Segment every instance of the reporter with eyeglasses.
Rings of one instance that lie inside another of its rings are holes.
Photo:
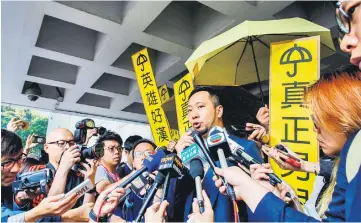
[[[27,212],[21,211],[14,211],[14,204],[13,200],[12,183],[14,182],[17,175],[26,156],[23,152],[22,143],[20,137],[13,132],[3,129],[1,131],[1,189],[2,193],[1,200],[1,222],[34,222],[39,220],[50,221],[61,221],[63,216],[70,215],[65,213],[76,203],[77,199],[75,195],[62,200],[63,195],[53,196],[48,197],[41,202],[37,207]]]
[[[136,219],[145,198],[145,190],[136,191],[132,191],[127,197],[124,201],[120,202],[119,206],[115,210],[113,215],[111,221],[120,221],[125,220],[126,222],[130,222]],[[154,153],[156,149],[156,145],[151,141],[147,139],[140,139],[134,143],[134,148],[131,154],[133,159],[132,166],[133,164],[133,171],[131,174],[138,170],[142,168],[144,159],[148,156]]]
[[[123,152],[122,143],[122,139],[116,132],[108,131],[97,140],[97,144],[101,144],[104,150],[104,156],[100,159],[100,163],[96,171],[95,180],[96,190],[99,194],[103,191],[110,185],[119,181],[120,179],[116,171],[116,168],[120,162],[122,158],[122,150]]]
[[[84,180],[89,179],[94,183],[96,168],[96,163],[94,160],[86,159],[87,163],[80,163],[83,169],[73,170],[72,168],[75,164],[80,162],[80,149],[78,147],[75,143],[73,134],[70,130],[62,128],[58,128],[49,133],[46,138],[46,142],[44,146],[44,150],[49,156],[49,162],[45,165],[41,165],[33,167],[32,170],[37,170],[47,168],[51,170],[54,174],[54,179],[49,189],[48,196],[52,196],[61,194],[65,194],[83,182]],[[27,210],[38,205],[44,198],[42,194],[32,199],[22,199],[17,195],[15,195],[15,201],[21,210]],[[82,206],[82,204],[86,204],[95,201],[95,190],[92,190],[87,193],[77,201],[73,208],[77,208]]]

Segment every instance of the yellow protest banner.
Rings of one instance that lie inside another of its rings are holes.
[[[166,84],[162,85],[159,89],[159,93],[161,101],[162,104],[167,101],[168,101],[170,97],[169,95],[168,88]]]
[[[179,131],[175,129],[171,129],[171,136],[172,140],[177,141],[178,141],[180,137],[179,132]]]
[[[315,82],[319,78],[320,62],[320,37],[312,37],[274,43],[271,44],[270,83],[270,140],[271,146],[281,143],[286,145],[302,159],[307,161],[314,162],[318,161],[318,144],[316,139],[317,135],[313,130],[313,123],[311,117],[311,112],[303,104],[303,97],[308,87]],[[309,199],[312,192],[313,185],[315,178],[315,174],[284,170],[280,169],[277,164],[272,161],[271,163],[276,173],[294,188],[300,200],[304,202]]]
[[[191,74],[188,73],[188,74],[174,84],[174,91],[176,106],[178,124],[179,134],[180,136],[184,134],[191,126],[188,119],[188,98],[190,94],[194,88],[193,82]]]
[[[147,48],[146,48],[132,55],[132,60],[134,69],[136,74],[137,80],[142,98],[151,129],[154,140],[157,146],[167,146],[169,141],[171,138],[169,125],[166,117],[162,107],[161,106],[161,101],[155,79],[150,60],[148,53]]]

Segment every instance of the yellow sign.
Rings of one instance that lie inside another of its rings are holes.
[[[179,135],[183,135],[191,126],[188,119],[188,98],[193,89],[194,89],[193,82],[191,74],[188,73],[188,74],[174,84],[174,92],[176,105],[177,117],[178,121]]]
[[[166,117],[162,107],[161,106],[161,101],[155,79],[150,60],[148,53],[147,48],[146,48],[132,55],[132,60],[138,83],[140,91],[144,105],[151,129],[154,140],[157,146],[167,146],[169,141],[171,138],[169,125]]]
[[[270,126],[271,146],[281,143],[286,145],[304,160],[314,162],[318,161],[318,144],[316,139],[317,135],[313,130],[313,123],[310,116],[311,112],[303,105],[303,97],[306,91],[307,87],[314,83],[319,77],[320,63],[320,39],[318,35],[317,37],[304,38],[290,41],[279,42],[271,44],[270,82]],[[271,163],[276,173],[280,176],[294,188],[299,198],[304,202],[309,199],[312,191],[315,175],[308,173],[284,170],[280,169],[277,164],[272,161]]]
[[[159,89],[159,93],[161,101],[162,104],[167,101],[168,101],[170,97],[169,95],[168,88],[166,84],[162,85]]]
[[[171,130],[171,136],[172,140],[178,141],[180,137],[179,132],[178,130],[172,129]]]

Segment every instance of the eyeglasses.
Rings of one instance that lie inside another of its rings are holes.
[[[26,154],[22,153],[19,157],[14,159],[10,159],[7,161],[1,163],[1,167],[7,170],[11,170],[15,164],[16,163],[20,164],[18,165],[22,165],[22,164],[26,158],[27,156]]]
[[[336,8],[336,21],[338,26],[339,34],[339,41],[342,41],[343,37],[351,32],[351,25],[352,15],[356,8],[361,3],[353,5],[347,12],[342,8],[341,0],[336,3],[337,10]]]
[[[122,152],[123,148],[119,146],[117,147],[110,147],[104,148],[107,150],[112,153],[114,153],[116,149],[118,152]]]
[[[155,153],[152,151],[145,151],[143,152],[139,151],[135,151],[134,154],[134,158],[139,158],[143,156],[144,155],[146,157],[150,155],[152,155]]]
[[[59,141],[50,142],[46,144],[56,144],[61,148],[63,148],[67,145],[65,144],[69,144],[69,146],[71,146],[75,145],[75,141],[73,140],[65,141],[67,140],[57,140]]]

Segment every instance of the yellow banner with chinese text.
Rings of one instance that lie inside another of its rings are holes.
[[[172,140],[177,141],[178,141],[180,137],[179,132],[179,131],[175,129],[171,129],[171,136]]]
[[[170,99],[170,98],[167,85],[166,84],[162,85],[159,89],[159,93],[161,101],[162,104]]]
[[[188,73],[181,79],[174,84],[174,91],[176,106],[178,124],[179,134],[181,137],[191,126],[191,125],[188,119],[188,98],[190,94],[194,88],[192,77],[190,73]]]
[[[154,140],[157,146],[167,146],[169,141],[171,138],[170,130],[167,118],[163,109],[161,106],[161,100],[152,68],[147,48],[146,48],[132,55],[132,60],[138,83],[145,109],[151,129]]]
[[[319,79],[320,61],[320,39],[318,35],[317,37],[304,38],[288,41],[279,42],[271,44],[270,81],[270,142],[272,146],[282,143],[286,145],[302,159],[307,161],[314,162],[318,161],[319,152],[318,149],[317,136],[313,129],[313,123],[311,117],[311,111],[303,106],[303,98],[306,92],[307,88]],[[316,174],[284,170],[278,167],[276,163],[272,161],[271,163],[276,174],[280,176],[293,187],[299,198],[303,202],[308,201],[312,192],[313,184]]]

